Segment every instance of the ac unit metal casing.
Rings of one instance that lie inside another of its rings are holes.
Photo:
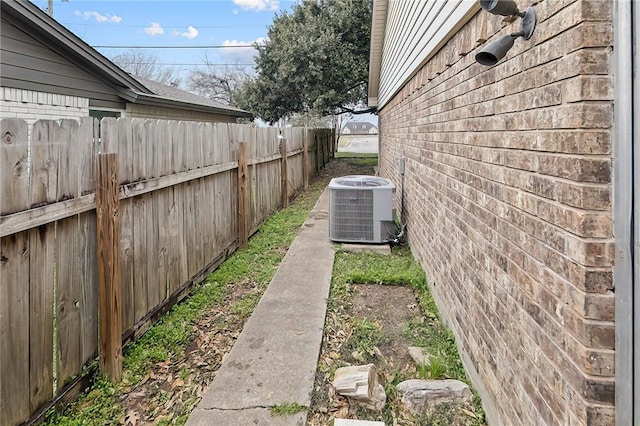
[[[390,180],[374,176],[362,175],[351,175],[332,179],[328,186],[330,193],[329,216],[329,237],[332,241],[341,242],[374,243],[386,243],[395,235],[395,186]]]

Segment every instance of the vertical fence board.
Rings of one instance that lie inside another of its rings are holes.
[[[30,414],[29,357],[29,287],[28,283],[29,271],[29,232],[21,232],[1,239],[1,250],[0,272],[3,281],[0,290],[0,309],[3,314],[0,318],[0,335],[1,346],[0,368],[3,376],[0,382],[0,424],[17,424],[26,420]]]
[[[281,174],[281,204],[283,208],[288,207],[289,198],[288,177],[288,155],[287,148],[286,139],[282,139],[280,142],[281,168],[280,170]]]
[[[0,314],[0,383],[0,424],[15,424],[26,420],[30,414],[29,359],[27,355],[29,351],[29,286],[27,282],[29,275],[29,245],[28,232],[22,232],[5,237],[0,240]],[[1,119],[0,124],[0,163],[0,214],[9,214],[28,208],[29,204],[29,177],[27,172],[28,138],[28,126],[24,120],[14,119]]]
[[[309,186],[309,143],[308,139],[309,135],[309,130],[304,128],[303,139],[303,161],[302,165],[303,187],[306,190]]]
[[[75,375],[82,368],[82,343],[80,305],[82,297],[82,254],[83,250],[78,215],[58,222],[56,229],[57,249],[56,264],[57,276],[56,319],[58,358],[58,374],[57,379],[59,386],[63,385],[67,379]],[[77,122],[73,120],[62,120],[60,126],[60,162],[58,184],[58,199],[65,198],[70,194],[79,194],[79,180],[71,177],[78,177],[78,173],[83,156],[82,145],[87,143],[81,139],[83,135]]]
[[[80,248],[77,241],[78,229],[78,220],[76,216],[58,222],[58,228],[57,257],[56,266],[58,278],[57,285],[56,317],[58,360],[57,364],[58,380],[59,385],[63,386],[65,382],[79,371],[81,367],[81,349],[79,301],[81,297]],[[32,235],[32,242],[36,239]],[[43,254],[38,254],[39,258]]]
[[[82,365],[94,358],[97,354],[98,344],[98,317],[97,288],[98,284],[97,269],[97,220],[95,211],[82,213],[78,217],[78,242],[81,249],[79,253],[80,257],[81,281],[80,317],[81,337],[81,355]],[[81,119],[79,142],[81,143],[77,147],[79,161],[78,170],[79,195],[84,195],[89,192],[95,193],[95,159],[96,145],[99,138],[99,128],[97,119],[86,117]]]
[[[0,167],[0,174],[2,178],[0,188],[0,214],[7,215],[19,211],[28,207],[29,179],[27,163],[28,159],[28,127],[26,121],[19,119],[5,119],[0,120]]]
[[[247,185],[247,144],[244,142],[240,142],[238,148],[238,220],[238,231],[239,245],[243,248],[247,246],[249,233],[249,197]]]
[[[54,274],[56,243],[56,223],[50,223],[29,230],[29,254],[30,262],[28,283],[29,293],[29,326],[31,343],[40,342],[39,344],[29,344],[31,410],[35,410],[53,395],[53,305],[56,278]],[[39,120],[34,125],[32,131],[32,153],[29,202],[31,207],[47,204],[69,197],[70,188],[65,188],[59,182],[59,175],[67,176],[69,164],[60,155],[61,146],[63,139],[68,139],[69,128],[61,129],[59,122],[48,120]],[[75,338],[79,339],[76,331]]]
[[[78,218],[78,230],[80,234],[78,240],[79,245],[81,248],[79,261],[81,266],[81,280],[82,288],[80,306],[81,348],[82,365],[94,358],[97,353],[98,337],[98,300],[97,289],[98,285],[97,256],[97,226],[96,213],[92,211],[81,214]]]
[[[60,130],[59,125],[56,121],[46,120],[38,120],[34,125],[32,129],[32,140],[30,190],[30,207],[34,207],[55,202],[57,195],[57,174],[59,163],[59,145],[56,143],[49,143],[49,141],[55,141],[59,136]]]

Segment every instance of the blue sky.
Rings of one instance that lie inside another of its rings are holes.
[[[162,64],[181,64],[172,66],[183,71],[195,67],[190,64],[203,64],[205,57],[213,64],[250,64],[255,50],[248,48],[233,48],[239,45],[249,45],[267,36],[267,27],[279,11],[290,10],[294,0],[206,0],[184,1],[132,0],[128,1],[110,0],[95,1],[81,0],[54,0],[54,18],[108,58],[129,49],[102,48],[97,46],[174,46],[179,48],[161,49],[146,48],[145,51],[158,57]],[[222,49],[185,48],[189,46],[212,46],[230,46]],[[47,9],[48,0],[31,0],[42,9]]]
[[[267,36],[267,28],[277,13],[290,10],[296,0],[131,0],[127,1],[119,0],[53,0],[54,18],[105,56],[110,58],[130,48],[107,48],[98,46],[147,46],[143,52],[157,56],[159,62],[175,69],[184,82],[189,70],[199,66],[203,68],[206,59],[212,64],[242,64],[245,69],[252,70],[254,49],[235,46],[252,45]],[[358,116],[358,120],[369,121],[377,124],[377,117],[367,114]],[[42,9],[47,9],[49,0],[30,0]],[[227,46],[224,48],[206,48],[197,46]],[[171,46],[176,48],[151,48],[154,46]]]

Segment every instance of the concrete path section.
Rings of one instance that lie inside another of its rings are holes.
[[[325,190],[291,245],[271,282],[230,352],[225,357],[215,378],[198,406],[191,414],[186,426],[217,425],[305,425],[306,411],[289,416],[272,416],[268,407],[296,403],[309,408],[321,342],[332,273],[334,254],[333,246],[328,237],[328,191]]]

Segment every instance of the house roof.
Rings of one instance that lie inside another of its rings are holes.
[[[77,65],[88,70],[99,79],[113,88],[119,97],[131,103],[178,108],[186,108],[206,112],[243,117],[249,117],[250,113],[237,108],[227,106],[211,101],[206,98],[148,80],[132,76],[93,48],[28,0],[1,0],[1,13],[9,16],[33,37]]]
[[[372,129],[378,130],[377,126],[372,123],[368,122],[360,121],[354,121],[346,124],[346,128],[355,133],[359,132],[363,133],[367,133]]]
[[[164,84],[138,76],[132,76],[137,80],[152,91],[154,95],[142,93],[138,93],[138,98],[135,103],[156,102],[162,99],[182,104],[186,104],[191,108],[213,110],[218,113],[230,115],[245,116],[249,117],[251,114],[244,110],[223,104],[196,94],[182,90],[176,87]]]

